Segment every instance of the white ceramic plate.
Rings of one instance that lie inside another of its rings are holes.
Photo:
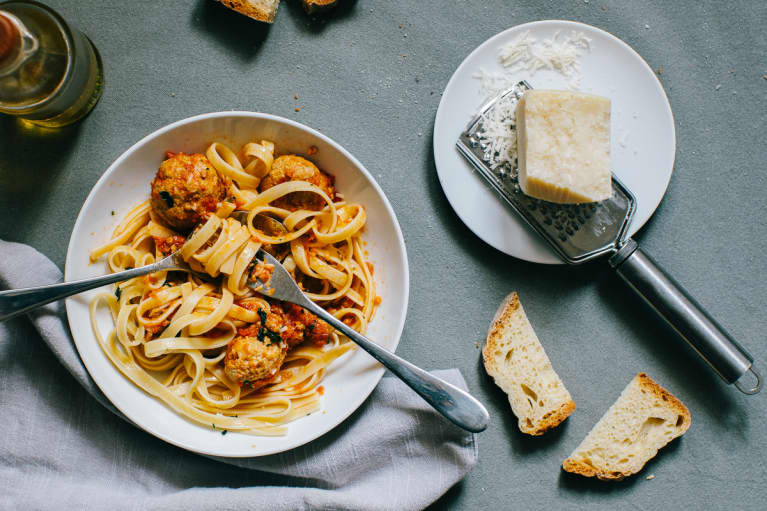
[[[608,97],[612,100],[611,161],[613,171],[637,198],[637,210],[629,229],[632,235],[648,220],[662,199],[672,174],[676,146],[674,122],[669,102],[655,73],[631,47],[611,34],[591,26],[571,21],[548,20],[519,25],[490,38],[471,53],[455,71],[445,90],[436,115],[433,142],[436,166],[442,187],[452,207],[467,226],[484,241],[506,254],[532,262],[558,264],[563,263],[548,245],[496,196],[481,178],[460,155],[455,146],[458,137],[486,99],[480,93],[478,80],[471,76],[481,68],[491,71],[502,71],[498,58],[498,49],[526,31],[539,40],[552,37],[556,32],[580,31],[592,39],[590,52],[581,57],[582,75],[580,90]],[[527,72],[521,71],[517,79],[526,79],[534,88],[567,89],[566,79],[552,71]]]
[[[290,120],[266,114],[247,112],[221,112],[201,115],[177,122],[156,131],[131,147],[112,164],[92,189],[79,214],[72,233],[67,254],[65,276],[68,281],[107,273],[106,263],[89,264],[89,251],[106,240],[117,223],[132,207],[148,197],[149,185],[167,150],[201,153],[211,141],[221,141],[235,148],[256,138],[275,141],[278,152],[304,154],[314,144],[319,151],[311,158],[323,169],[335,175],[337,187],[347,198],[366,206],[368,221],[363,237],[375,268],[376,292],[384,299],[368,331],[369,337],[392,351],[397,347],[404,324],[409,294],[408,265],[403,238],[393,210],[380,188],[361,163],[338,144],[316,131]],[[103,354],[90,326],[88,305],[96,290],[67,299],[66,304],[71,331],[78,351],[91,376],[110,401],[132,421],[148,432],[170,443],[198,453],[228,457],[250,457],[278,453],[307,443],[332,429],[357,409],[372,391],[385,370],[360,348],[346,355],[330,366],[323,383],[325,389],[321,411],[290,423],[288,435],[281,437],[261,437],[231,432],[225,435],[187,420],[138,388],[122,375]],[[101,330],[107,333],[113,324],[106,311],[98,319]]]

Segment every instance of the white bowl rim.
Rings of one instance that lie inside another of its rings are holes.
[[[145,144],[157,137],[180,126],[208,119],[239,117],[269,120],[285,124],[306,132],[328,144],[338,151],[355,166],[369,182],[381,199],[384,206],[391,218],[399,246],[404,280],[404,300],[400,303],[399,319],[392,342],[392,352],[396,351],[402,336],[409,302],[409,266],[405,242],[397,217],[387,197],[370,172],[356,158],[337,142],[316,130],[298,122],[279,116],[261,112],[232,110],[205,113],[185,118],[164,126],[150,133],[132,145],[111,164],[92,187],[79,212],[71,233],[65,261],[64,276],[65,281],[69,280],[75,241],[75,233],[79,232],[83,218],[83,213],[94,199],[93,191],[105,182],[116,168],[126,159]],[[336,423],[302,438],[301,442],[286,449],[277,449],[257,454],[247,453],[223,456],[215,452],[191,446],[151,428],[133,422],[131,418],[133,414],[122,409],[110,398],[111,390],[103,388],[91,374],[90,370],[81,356],[77,347],[77,342],[72,335],[79,357],[90,377],[109,401],[132,423],[148,433],[168,443],[192,452],[210,456],[237,458],[255,458],[288,451],[306,444],[326,434],[342,423],[361,406],[377,386],[385,371],[385,367],[379,366],[374,369],[379,372],[370,388],[358,394],[357,398],[346,414],[340,416]],[[67,299],[66,304],[68,326],[71,334],[73,328],[70,311],[71,301]]]

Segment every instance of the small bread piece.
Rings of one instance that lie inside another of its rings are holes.
[[[482,352],[485,369],[499,387],[507,394],[512,409],[518,420],[519,429],[524,433],[537,436],[542,434],[560,424],[575,410],[576,406],[560,378],[554,370],[528,319],[520,302],[517,293],[513,292],[504,299],[496,313],[492,323]]]
[[[269,23],[273,23],[279,4],[279,0],[217,0],[229,8],[259,21]]]
[[[339,0],[302,0],[303,7],[307,14],[314,14],[323,11],[328,10],[339,4]]]
[[[691,422],[690,412],[679,400],[644,373],[639,373],[630,383],[582,442],[563,463],[563,470],[589,477],[596,477],[602,480],[619,480],[639,472],[649,460],[657,454],[658,450],[687,431]]]

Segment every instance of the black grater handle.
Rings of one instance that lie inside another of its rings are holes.
[[[609,261],[620,277],[660,316],[671,326],[673,330],[695,350],[722,379],[729,384],[734,383],[739,390],[747,394],[754,394],[760,391],[761,384],[759,375],[752,367],[753,359],[687,292],[630,238]],[[748,384],[739,381],[748,371],[756,383]]]

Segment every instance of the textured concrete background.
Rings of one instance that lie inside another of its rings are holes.
[[[678,159],[668,192],[653,218],[636,237],[763,364],[767,357],[764,334],[767,312],[766,211],[767,111],[767,4],[763,1],[582,1],[501,0],[428,2],[352,0],[327,18],[308,19],[295,1],[285,0],[272,27],[255,23],[208,0],[181,2],[48,1],[96,42],[105,63],[106,86],[102,100],[85,122],[49,135],[26,133],[10,118],[0,118],[0,238],[32,244],[61,266],[76,213],[98,177],[118,155],[146,134],[170,122],[198,113],[230,109],[263,111],[291,118],[320,130],[345,146],[374,173],[393,205],[405,234],[411,267],[411,298],[408,320],[398,353],[427,369],[459,367],[476,395],[489,406],[493,419],[490,428],[479,436],[480,462],[472,473],[435,505],[435,509],[562,508],[764,508],[767,443],[767,393],[749,398],[726,386],[634,299],[602,262],[578,268],[536,266],[503,255],[478,240],[453,213],[439,186],[433,161],[431,134],[441,91],[462,59],[485,39],[518,23],[551,18],[577,20],[605,29],[632,45],[654,69],[660,66],[677,124]],[[683,399],[693,416],[691,431],[661,452],[640,476],[618,484],[592,482],[561,473],[559,466],[637,371],[645,371]],[[530,318],[579,407],[562,428],[540,439],[521,436],[504,396],[482,372],[477,347],[499,302],[511,290],[519,291]],[[231,485],[253,484],[246,476]]]

